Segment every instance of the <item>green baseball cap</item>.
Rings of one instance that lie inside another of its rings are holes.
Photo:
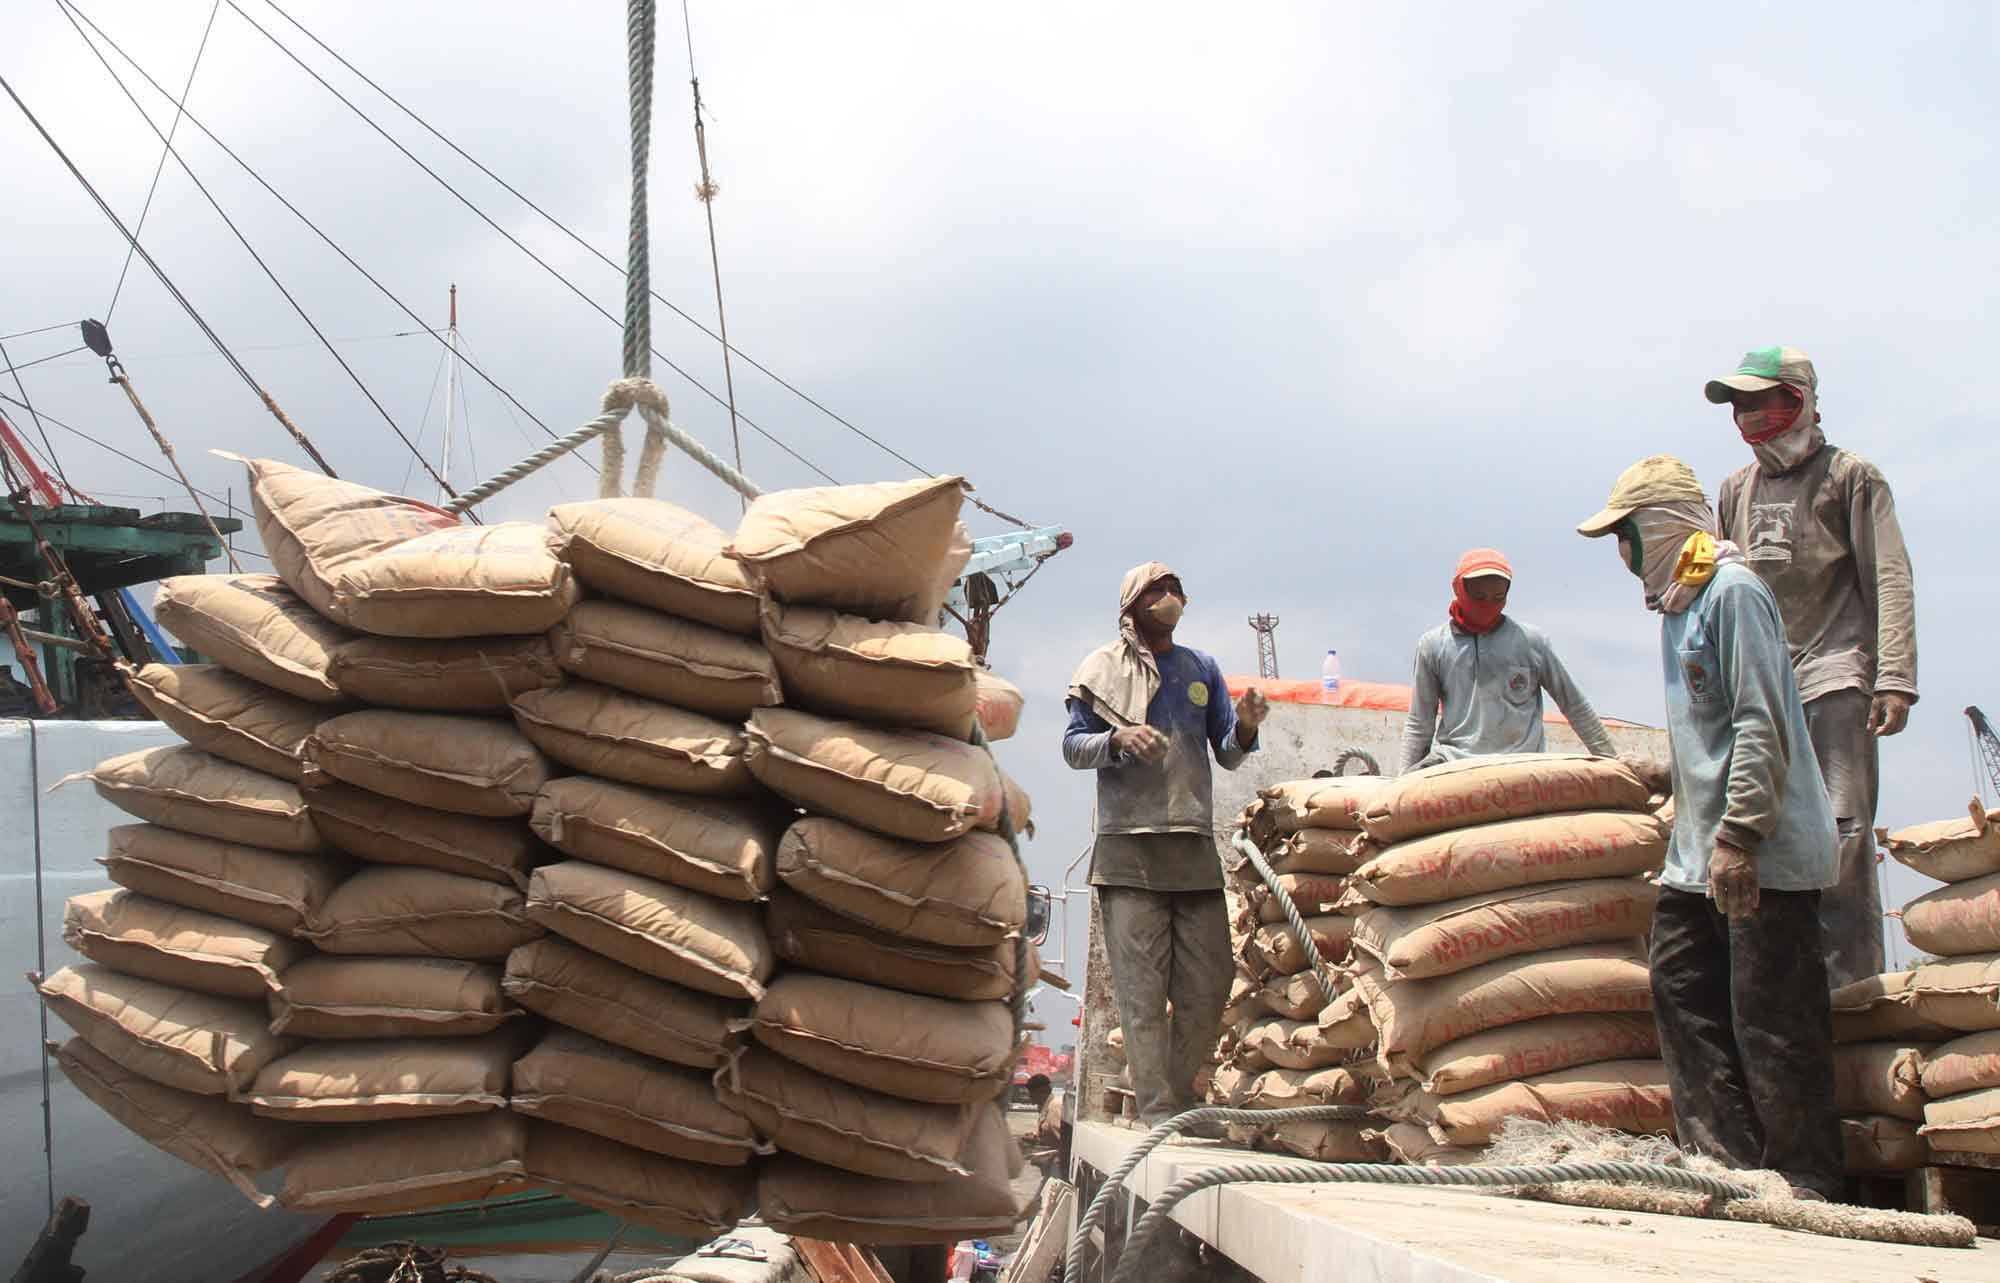
[[[1736,394],[1755,392],[1784,384],[1816,390],[1816,374],[1812,362],[1802,350],[1782,345],[1753,350],[1744,355],[1734,372],[1709,381],[1705,388],[1706,399],[1712,403],[1721,404],[1730,402]]]
[[[1655,455],[1639,461],[1624,471],[1613,486],[1604,508],[1578,525],[1577,532],[1587,537],[1599,537],[1608,534],[1634,510],[1654,505],[1689,501],[1706,503],[1706,496],[1692,469],[1678,458],[1668,455]]]

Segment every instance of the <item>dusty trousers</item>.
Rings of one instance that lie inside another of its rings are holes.
[[[1197,1104],[1194,1079],[1212,1058],[1233,972],[1225,898],[1221,891],[1159,892],[1124,886],[1096,886],[1106,946],[1138,1111],[1142,1120],[1153,1125]]]
[[[1838,883],[1821,894],[1822,939],[1830,986],[1835,988],[1881,972],[1884,966],[1883,919],[1873,832],[1879,784],[1878,740],[1867,729],[1872,700],[1867,692],[1850,688],[1821,696],[1804,705],[1810,736],[1831,803],[1839,837]]]
[[[1742,922],[1730,923],[1706,895],[1662,887],[1651,930],[1651,983],[1662,1054],[1671,1084],[1679,1143],[1742,1169],[1769,1168],[1836,1201],[1845,1196],[1844,1156],[1833,1099],[1831,1014],[1820,935],[1821,893],[1764,890],[1757,913]]]

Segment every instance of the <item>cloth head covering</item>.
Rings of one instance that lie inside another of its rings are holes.
[[[1817,407],[1817,373],[1809,357],[1797,348],[1781,345],[1746,352],[1735,372],[1707,382],[1704,395],[1711,403],[1731,403],[1737,395],[1785,385],[1799,395],[1802,403],[1793,427],[1767,440],[1750,443],[1761,469],[1768,475],[1781,475],[1796,468],[1817,454],[1826,444]]]
[[[1453,624],[1462,631],[1475,636],[1489,634],[1498,627],[1504,615],[1504,603],[1474,600],[1466,593],[1465,582],[1469,577],[1498,576],[1511,583],[1512,572],[1511,564],[1502,552],[1489,548],[1477,548],[1464,553],[1456,568],[1453,581],[1453,599],[1449,612]]]
[[[1161,562],[1147,562],[1128,571],[1121,582],[1119,598],[1119,639],[1088,654],[1073,675],[1068,690],[1068,698],[1082,701],[1107,723],[1119,727],[1143,724],[1152,698],[1159,690],[1161,679],[1157,659],[1140,638],[1131,611],[1148,588],[1165,578],[1179,578],[1175,571]]]
[[[1693,471],[1682,461],[1672,455],[1655,455],[1642,460],[1625,470],[1614,485],[1604,507],[1578,525],[1577,532],[1588,537],[1599,537],[1613,532],[1632,511],[1644,506],[1690,502],[1706,504],[1706,497]]]
[[[1691,467],[1671,455],[1651,456],[1628,468],[1615,483],[1604,508],[1576,528],[1587,538],[1622,532],[1634,542],[1640,560],[1636,571],[1642,583],[1648,608],[1665,613],[1682,613],[1695,601],[1720,567],[1745,560],[1737,544],[1717,539],[1718,522]]]

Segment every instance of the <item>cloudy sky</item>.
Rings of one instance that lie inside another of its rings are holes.
[[[1060,691],[1074,660],[1109,635],[1119,574],[1149,557],[1176,564],[1194,597],[1182,638],[1254,672],[1249,612],[1277,612],[1287,676],[1308,676],[1331,645],[1354,677],[1405,681],[1412,641],[1440,618],[1458,552],[1497,543],[1515,559],[1514,613],[1547,628],[1600,711],[1655,724],[1662,718],[1656,625],[1609,548],[1571,533],[1632,459],[1673,450],[1712,487],[1749,455],[1700,386],[1751,347],[1791,342],[1817,359],[1828,435],[1880,464],[1893,483],[1916,564],[1924,702],[1885,756],[1882,819],[1893,826],[1960,812],[1974,781],[1961,707],[2000,699],[1989,680],[1992,401],[1984,370],[1995,347],[1995,11],[1983,5],[939,5],[693,2],[732,334],[738,346],[929,470],[965,472],[996,507],[1073,530],[1078,541],[999,617],[994,664],[1030,691],[1030,714],[1003,758],[1037,796],[1036,872],[1052,879],[1086,840],[1091,784],[1059,763]],[[470,357],[556,432],[585,420],[619,365],[619,331],[300,70],[249,19],[295,50],[478,207],[608,310],[620,308],[619,277],[310,45],[266,0],[221,5],[187,108],[433,326],[455,281]],[[590,243],[623,258],[627,147],[622,6],[281,1],[294,17]],[[171,161],[142,235],[166,271],[348,478],[423,493],[406,450]],[[188,121],[182,154],[397,422],[436,455],[441,348],[290,215]],[[107,312],[124,242],[10,103],[0,102],[8,235],[0,336]],[[208,447],[303,459],[145,268],[135,265],[111,323],[120,355],[200,485],[220,495],[243,483]],[[157,140],[52,0],[19,0],[0,70],[129,225],[161,155]],[[662,14],[651,236],[655,287],[697,317],[714,316],[677,5]],[[839,481],[898,479],[911,470],[739,362],[737,399],[747,416]],[[211,0],[88,1],[83,10],[172,93],[187,81]],[[21,375],[35,406],[152,463],[153,449],[96,362],[74,354]],[[527,416],[468,374],[455,481],[491,472],[544,438]],[[51,426],[71,477],[108,500],[185,507],[159,478]],[[573,461],[489,504],[489,515],[526,518],[595,484]],[[717,345],[657,308],[658,348],[713,389],[723,386]],[[729,523],[735,498],[684,460],[669,466],[660,494]],[[693,385],[661,369],[680,424],[726,450],[728,416]],[[767,489],[817,482],[814,473],[746,427],[745,469]],[[72,330],[7,340],[16,364],[73,346]],[[162,128],[173,106],[105,51]]]

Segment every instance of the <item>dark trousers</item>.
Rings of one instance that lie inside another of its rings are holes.
[[[1836,988],[1879,973],[1884,969],[1883,911],[1873,830],[1879,786],[1878,739],[1867,730],[1872,698],[1866,691],[1848,689],[1821,696],[1804,705],[1810,736],[1836,820],[1839,843],[1838,883],[1821,894],[1822,943],[1827,961],[1829,986]]]
[[[1825,962],[1820,939],[1820,892],[1763,891],[1756,915],[1733,924],[1703,895],[1662,887],[1651,933],[1651,981],[1662,1052],[1672,1089],[1680,1144],[1742,1169],[1775,1169],[1793,1182],[1837,1200],[1845,1195],[1843,1147],[1833,1106],[1832,1035]]]
[[[1195,1077],[1212,1058],[1233,973],[1226,902],[1222,890],[1161,892],[1126,886],[1095,886],[1138,1111],[1143,1122],[1152,1126],[1201,1103],[1193,1088]]]

